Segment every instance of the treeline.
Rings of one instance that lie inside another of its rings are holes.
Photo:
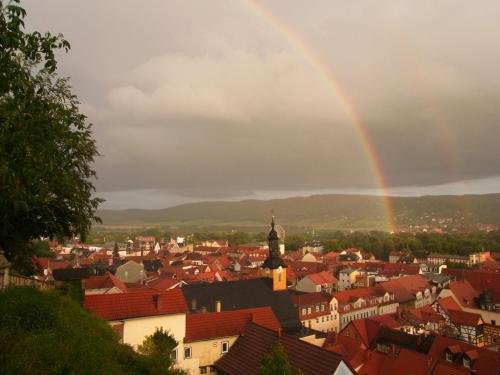
[[[387,259],[390,252],[396,250],[415,252],[437,252],[464,255],[479,251],[500,251],[500,230],[489,232],[479,231],[468,233],[439,234],[435,233],[419,233],[415,234],[403,233],[392,234],[387,232],[379,231],[364,232],[360,231],[351,232],[341,231],[318,231],[314,235],[310,232],[296,232],[285,237],[285,243],[287,251],[293,251],[305,246],[322,245],[326,251],[339,251],[353,247],[372,253],[379,259]],[[189,243],[196,244],[206,240],[223,239],[228,240],[230,246],[265,242],[267,238],[267,232],[225,231],[216,231],[214,232],[196,232],[187,236]],[[168,231],[158,228],[152,228],[143,230],[125,231],[117,231],[93,232],[93,238],[106,237],[106,241],[121,241],[141,235],[149,235],[157,237],[169,237],[177,234],[173,231]]]

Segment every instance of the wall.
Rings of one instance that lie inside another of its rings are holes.
[[[192,351],[192,357],[197,359],[199,367],[211,366],[223,355],[222,350],[222,341],[229,341],[229,350],[237,339],[239,336],[229,336],[231,337],[216,338],[218,339],[184,343],[184,347],[191,347]],[[200,374],[199,369],[198,368],[196,374]],[[211,373],[208,369],[206,373]]]

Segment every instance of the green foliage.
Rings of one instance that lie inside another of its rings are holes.
[[[85,116],[79,112],[79,102],[71,92],[67,79],[58,78],[55,74],[57,65],[55,54],[57,50],[69,50],[69,43],[60,35],[55,36],[49,33],[25,32],[24,19],[26,13],[17,0],[6,2],[0,0],[0,211],[2,215],[0,230],[0,247],[4,249],[8,258],[17,265],[25,262],[34,252],[33,247],[26,245],[32,240],[41,237],[65,237],[80,235],[83,239],[91,227],[92,220],[99,220],[94,214],[101,199],[92,197],[94,186],[90,180],[96,176],[91,166],[98,153],[92,135],[92,129]]]
[[[83,305],[84,295],[84,291],[82,288],[81,281],[77,280],[72,280],[74,281],[67,281],[62,284],[58,289],[60,293],[66,296],[67,296],[77,302],[78,304]]]
[[[302,373],[297,369],[293,368],[290,364],[286,353],[281,343],[277,342],[273,347],[271,352],[264,356],[262,360],[261,367],[259,374],[262,375],[299,375]]]
[[[156,355],[165,356],[170,359],[170,354],[174,348],[179,344],[168,332],[163,330],[163,328],[157,328],[154,334],[147,336],[141,345],[138,346],[138,351],[143,354],[148,355]]]
[[[174,367],[170,357],[172,350],[179,344],[168,332],[163,330],[163,328],[157,328],[155,332],[151,335],[146,337],[142,344],[138,346],[138,351],[148,357],[148,361],[153,373],[158,374],[163,374],[167,373],[172,374],[185,374],[185,372]]]
[[[33,288],[25,287],[15,287],[0,292],[0,340],[3,344],[0,347],[1,374],[43,374],[47,375],[80,374],[174,374],[174,372],[160,371],[153,366],[149,357],[134,352],[131,347],[118,343],[118,338],[106,322],[94,316],[81,308],[79,304],[65,296],[61,296],[57,291],[41,292]]]
[[[113,257],[119,257],[119,248],[117,243],[115,240],[113,251]]]

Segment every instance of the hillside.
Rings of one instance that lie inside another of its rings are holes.
[[[206,202],[186,204],[164,209],[154,210],[131,209],[127,210],[102,210],[97,213],[102,219],[104,225],[162,225],[203,227],[204,226],[220,226],[259,227],[268,222],[272,209],[276,213],[280,223],[291,226],[304,227],[313,226],[326,229],[388,229],[385,217],[382,198],[374,196],[352,195],[336,195],[332,194],[269,200],[247,200],[236,202]],[[410,225],[428,225],[445,227],[470,227],[479,223],[500,225],[500,194],[487,194],[485,195],[399,197],[389,197],[395,215],[395,219],[398,227],[406,227]]]

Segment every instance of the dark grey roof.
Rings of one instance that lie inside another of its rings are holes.
[[[69,268],[65,269],[59,269],[53,270],[52,275],[55,280],[61,281],[65,281],[80,280],[88,278],[91,276],[91,272],[89,268]]]
[[[157,259],[145,259],[141,262],[143,262],[144,268],[146,272],[156,272],[161,268],[163,267],[161,260]]]
[[[182,290],[187,304],[193,313],[197,311],[192,309],[192,301],[196,299],[196,308],[201,310],[204,306],[207,311],[215,311],[215,302],[220,300],[223,311],[270,306],[283,328],[289,332],[294,332],[302,327],[291,299],[291,295],[287,290],[277,291],[272,291],[272,280],[264,278],[243,280],[227,282],[222,282],[195,284],[184,286]]]

